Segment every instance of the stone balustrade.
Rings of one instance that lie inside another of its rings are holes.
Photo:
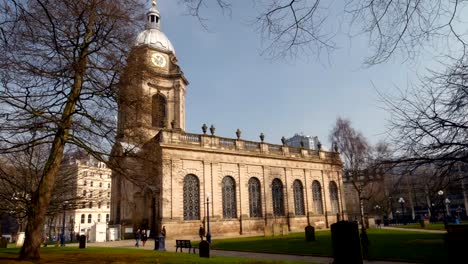
[[[332,160],[336,162],[340,160],[339,153],[319,150],[313,150],[273,144],[229,138],[220,137],[212,135],[188,133],[182,131],[172,130],[161,130],[159,136],[159,142],[163,144],[170,144],[192,146],[192,147],[196,146],[202,148],[209,149],[230,151],[250,153],[256,153],[266,155],[276,155],[284,157],[311,159]]]

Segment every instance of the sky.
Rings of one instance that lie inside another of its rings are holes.
[[[365,57],[371,54],[365,37],[356,38],[340,37],[335,41],[340,48],[324,58],[300,56],[295,59],[271,60],[261,55],[262,43],[255,26],[248,23],[256,14],[254,8],[248,4],[234,4],[231,16],[223,16],[218,8],[205,9],[203,15],[209,19],[206,23],[210,31],[205,30],[196,18],[185,15],[185,9],[175,1],[160,0],[157,5],[161,15],[161,28],[173,44],[179,64],[190,83],[186,95],[186,132],[201,133],[201,127],[204,123],[216,126],[216,136],[235,138],[236,128],[241,130],[243,139],[259,141],[259,134],[263,132],[268,143],[280,144],[281,136],[290,137],[297,133],[318,137],[325,148],[330,148],[328,136],[337,118],[342,117],[351,120],[353,127],[360,131],[374,144],[386,138],[388,114],[380,100],[377,91],[392,93],[398,88],[404,88],[417,79],[418,74],[427,66],[422,59],[416,62],[404,62],[404,58],[398,57],[389,62],[371,67],[365,67],[363,63]]]

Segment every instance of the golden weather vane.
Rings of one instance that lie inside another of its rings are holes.
[[[152,6],[155,7],[156,5],[156,0],[152,0]]]

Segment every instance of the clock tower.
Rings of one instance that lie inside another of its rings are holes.
[[[161,129],[168,129],[185,130],[185,93],[188,82],[177,63],[175,51],[170,41],[161,30],[161,17],[154,0],[152,6],[146,15],[146,28],[138,36],[134,46],[129,54],[127,66],[122,76],[119,86],[118,141],[127,143],[138,147],[152,139]]]

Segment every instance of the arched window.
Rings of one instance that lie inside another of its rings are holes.
[[[183,194],[184,216],[184,220],[200,220],[200,208],[199,181],[196,175],[188,174],[184,179]]]
[[[222,198],[223,214],[223,218],[236,218],[237,216],[236,201],[236,188],[234,179],[230,176],[227,176],[223,178],[222,183]]]
[[[88,223],[91,223],[92,221],[92,216],[90,213],[88,216]]]
[[[295,180],[293,184],[294,201],[295,209],[295,215],[305,215],[304,204],[304,199],[303,186],[300,180]]]
[[[163,95],[162,95],[158,93],[152,97],[152,126],[155,127],[164,127],[166,115],[166,100]]]
[[[82,214],[81,217],[81,223],[83,223],[84,225],[85,221],[85,214]]]
[[[84,189],[83,191],[82,194],[83,192],[83,197],[86,197],[87,193],[86,189],[85,191]]]
[[[93,202],[89,202],[89,208],[91,209],[93,206]]]
[[[331,213],[335,213],[333,214],[339,213],[339,208],[338,193],[338,189],[336,183],[333,181],[331,181],[329,186],[330,194],[331,209]]]
[[[285,215],[284,210],[284,202],[283,185],[281,181],[281,180],[277,178],[273,180],[272,185],[272,190],[273,214],[276,216],[283,216]]]
[[[249,192],[249,199],[250,217],[262,217],[262,213],[261,194],[261,189],[260,182],[257,178],[253,177],[249,180],[248,184]]]
[[[106,222],[109,222],[110,216],[109,214],[106,214]]]
[[[323,208],[322,193],[322,189],[320,183],[316,180],[314,180],[312,184],[313,203],[314,205],[316,215],[317,214],[323,214]]]
[[[101,214],[98,214],[97,222],[101,222]]]
[[[98,208],[100,209],[102,205],[102,203],[100,202],[98,202]]]

